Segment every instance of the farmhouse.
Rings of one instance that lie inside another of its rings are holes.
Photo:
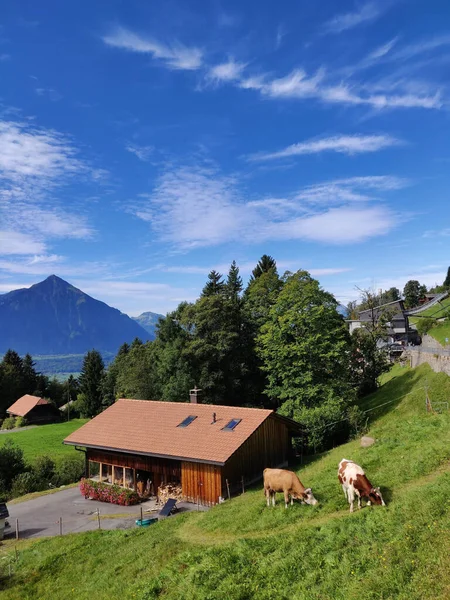
[[[383,319],[386,323],[389,343],[399,342],[403,343],[407,343],[413,333],[409,327],[408,314],[405,309],[403,300],[397,300],[382,305],[360,311],[358,320],[347,320],[351,334],[356,328],[375,326]]]
[[[28,423],[37,424],[49,423],[59,419],[59,414],[57,409],[48,401],[40,397],[26,394],[20,398],[11,406],[6,411],[9,416],[18,417],[24,417]]]
[[[291,452],[291,437],[300,433],[298,424],[269,410],[193,403],[191,395],[191,403],[121,399],[65,439],[63,443],[73,445],[85,451],[87,476],[104,482],[134,489],[143,497],[154,495],[162,485],[179,486],[182,499],[204,505],[214,505],[231,493],[262,477],[263,468],[286,465]]]

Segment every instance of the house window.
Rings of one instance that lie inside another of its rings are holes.
[[[99,482],[100,479],[100,464],[99,462],[89,461],[89,478]]]
[[[112,483],[112,476],[113,478],[112,471],[112,465],[110,465],[102,463],[102,467],[101,480],[102,482],[111,483]]]
[[[222,430],[227,431],[233,431],[236,427],[241,421],[241,419],[232,419],[232,420],[228,422],[226,426],[222,428]]]
[[[177,427],[181,427],[182,428],[186,427],[192,423],[197,417],[192,415],[184,419]]]

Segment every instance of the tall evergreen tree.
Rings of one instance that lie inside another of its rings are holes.
[[[98,414],[102,409],[102,386],[104,375],[104,363],[100,353],[95,350],[90,350],[84,357],[82,368],[79,378],[80,394],[82,397],[80,412],[87,417],[92,417]]]
[[[269,255],[264,254],[258,262],[256,266],[253,270],[251,279],[256,279],[262,275],[263,273],[267,273],[271,271],[277,272],[276,262],[274,258]]]
[[[27,387],[28,393],[32,394],[36,391],[37,387],[37,374],[35,370],[35,363],[33,360],[31,355],[27,353],[22,361],[23,374],[24,380],[24,385]]]
[[[214,270],[212,270],[208,275],[208,279],[201,293],[202,297],[215,296],[223,293],[225,286],[222,274],[221,274]]]
[[[450,289],[450,267],[448,267],[447,274],[445,279],[443,283],[443,287],[446,289]]]
[[[422,299],[427,291],[426,285],[421,285],[419,281],[415,280],[409,280],[405,285],[403,292],[404,296],[405,304],[407,308],[412,308],[419,305],[420,300]]]
[[[239,302],[240,294],[243,289],[243,284],[242,279],[239,273],[239,269],[234,259],[230,267],[225,288],[225,292],[227,297],[231,300],[235,302]]]

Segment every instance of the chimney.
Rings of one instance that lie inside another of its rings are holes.
[[[203,391],[202,390],[197,388],[196,386],[192,389],[191,389],[189,393],[190,403],[195,404],[199,403],[198,402],[198,398],[199,392]]]

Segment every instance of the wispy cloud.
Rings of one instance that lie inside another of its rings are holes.
[[[296,199],[305,201],[309,203],[330,205],[354,202],[364,202],[376,200],[372,192],[383,192],[403,189],[411,184],[410,180],[394,176],[365,176],[342,179],[337,179],[305,187],[296,195]]]
[[[249,156],[247,160],[254,161],[263,161],[284,158],[288,157],[326,152],[336,152],[351,155],[374,152],[403,143],[399,140],[389,135],[341,135],[326,138],[309,140],[299,143],[291,145],[279,151],[270,153],[257,153]]]
[[[337,34],[367,22],[377,19],[382,13],[380,2],[377,4],[370,2],[363,5],[357,10],[353,12],[344,13],[337,15],[325,23],[323,27],[323,33],[333,33]]]
[[[273,198],[247,199],[238,178],[221,174],[218,169],[210,166],[182,167],[168,169],[160,177],[152,193],[144,197],[130,209],[140,218],[148,222],[160,239],[184,249],[235,242],[250,244],[278,240],[308,240],[326,243],[352,243],[386,233],[394,226],[395,216],[385,205],[377,203],[377,199],[365,196],[363,205],[357,191],[363,187],[363,177],[352,184],[350,179],[332,183],[341,193],[340,199],[330,195],[326,199],[325,190],[307,188],[294,192],[286,198]],[[368,178],[369,185],[381,191],[395,188],[393,181],[388,185],[389,178]]]
[[[398,83],[396,91],[379,89],[375,91],[371,87],[360,84],[345,82],[337,82],[327,76],[325,68],[319,69],[314,75],[309,76],[304,69],[297,68],[284,77],[271,79],[267,75],[251,76],[240,79],[237,83],[239,88],[258,91],[264,96],[275,99],[281,98],[288,99],[315,99],[328,104],[340,104],[354,106],[368,106],[378,110],[389,108],[415,108],[438,109],[444,105],[441,90],[431,91],[428,87],[415,93],[407,90],[402,90],[403,81]]]
[[[32,255],[36,253],[42,253],[46,251],[46,247],[44,242],[35,238],[31,235],[15,231],[2,230],[4,231],[0,231],[0,255]]]
[[[144,162],[148,161],[155,150],[154,146],[148,145],[140,145],[133,143],[131,143],[126,146],[126,150],[131,153],[135,155],[138,159]]]
[[[48,99],[53,102],[56,102],[62,99],[64,97],[58,91],[52,88],[44,88],[40,87],[35,89],[36,94],[39,96],[44,97]]]
[[[76,175],[82,178],[94,176],[94,171],[77,156],[77,150],[69,139],[54,130],[40,129],[25,122],[0,121],[0,219],[3,231],[2,237],[3,241],[0,254],[8,254],[37,255],[46,254],[48,240],[54,238],[74,238],[83,239],[91,236],[93,232],[83,216],[73,214],[64,209],[52,195],[54,190],[70,180]]]
[[[203,58],[203,53],[201,49],[194,47],[187,47],[177,41],[169,45],[164,44],[150,37],[144,37],[130,30],[123,27],[117,27],[102,38],[105,44],[117,48],[132,52],[151,55],[155,59],[159,60],[166,66],[172,69],[187,70],[197,70],[202,66]]]
[[[215,82],[228,82],[240,79],[242,73],[246,66],[246,63],[240,63],[233,60],[235,59],[229,59],[227,62],[219,64],[211,68],[208,73],[208,78]]]

